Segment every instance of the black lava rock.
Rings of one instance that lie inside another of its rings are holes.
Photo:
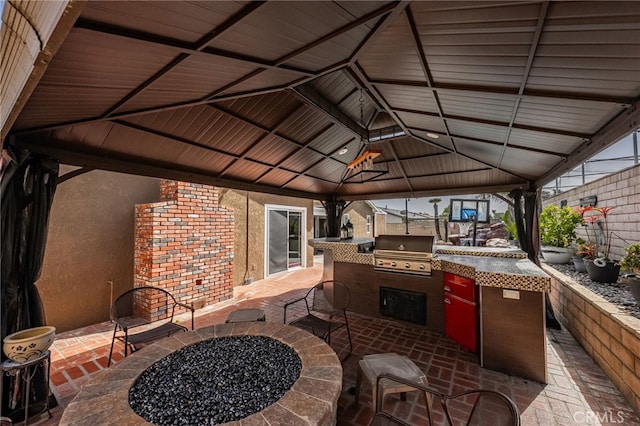
[[[636,302],[627,285],[619,279],[617,283],[603,283],[592,281],[589,277],[587,273],[577,272],[571,264],[549,264],[549,266],[568,276],[577,282],[605,299],[630,315],[640,319],[640,307]]]
[[[288,391],[299,377],[301,369],[301,360],[292,348],[274,339],[263,336],[230,336],[207,340],[182,348],[152,365],[143,372],[129,392],[129,403],[134,412],[149,422],[159,425],[211,425],[239,420],[260,411],[274,403]]]

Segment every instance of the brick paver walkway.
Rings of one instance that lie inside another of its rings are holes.
[[[355,385],[357,362],[365,354],[395,352],[408,355],[426,374],[431,385],[447,394],[478,387],[500,390],[510,396],[516,403],[521,413],[523,425],[588,425],[611,424],[640,425],[640,421],[628,404],[600,369],[578,345],[567,331],[549,330],[547,347],[549,371],[549,383],[545,385],[481,368],[477,357],[442,335],[400,322],[377,319],[351,314],[351,328],[354,347],[353,353],[344,363],[344,386],[339,402],[338,425],[367,425],[372,417],[371,397],[365,383],[360,398],[360,406],[356,409],[353,396],[347,390]],[[90,381],[93,375],[105,368],[111,341],[112,325],[106,322],[58,335],[52,349],[51,389],[60,405],[53,409],[54,418],[39,420],[38,425],[53,425],[58,423],[62,412],[84,384]],[[234,299],[197,311],[196,328],[223,322],[233,309],[260,307],[265,310],[267,321],[283,322],[283,302],[300,294],[318,281],[322,273],[322,264],[317,262],[313,268],[290,272],[235,289]],[[426,424],[424,407],[417,393],[409,393],[406,403],[395,397],[388,397],[384,407],[413,424]],[[342,359],[347,347],[346,333],[342,332],[332,336],[332,345]],[[121,349],[113,358],[116,362],[124,356]]]

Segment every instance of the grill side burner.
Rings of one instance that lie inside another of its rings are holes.
[[[380,271],[406,273],[429,276],[431,275],[431,266],[432,252],[434,237],[430,236],[383,235],[376,237],[374,256],[374,262],[375,270]]]

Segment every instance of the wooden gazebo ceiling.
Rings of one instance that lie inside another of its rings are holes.
[[[636,2],[595,1],[579,2],[460,2],[454,1],[384,2],[244,2],[88,1],[10,130],[10,143],[54,156],[66,163],[115,171],[203,182],[220,186],[319,199],[368,199],[446,194],[505,191],[515,187],[540,186],[639,127],[640,70],[640,9]],[[372,172],[351,176],[345,166],[366,149],[382,150]]]

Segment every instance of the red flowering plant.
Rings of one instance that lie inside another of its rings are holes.
[[[589,206],[587,207],[579,207],[573,208],[582,216],[582,223],[586,233],[587,241],[581,244],[579,244],[577,254],[593,261],[598,266],[605,266],[607,262],[612,262],[609,257],[611,244],[611,237],[612,233],[609,230],[607,218],[614,207],[597,207]]]

